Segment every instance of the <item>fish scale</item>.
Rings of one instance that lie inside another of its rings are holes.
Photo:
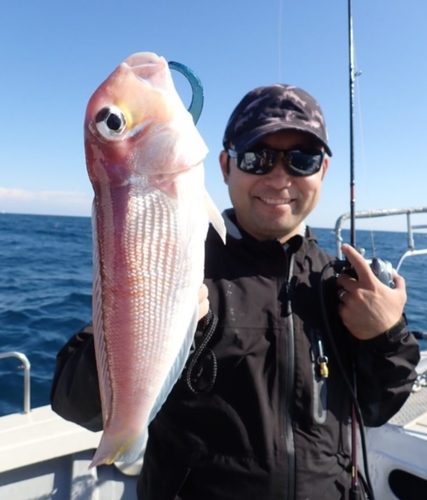
[[[107,342],[103,339],[103,348],[106,353],[102,359],[101,364],[107,360],[110,391],[113,395],[121,393],[121,397],[112,397],[110,402],[105,402],[110,408],[107,418],[107,428],[111,420],[115,422],[115,426],[119,428],[126,426],[127,414],[124,423],[119,416],[123,405],[127,406],[127,411],[138,414],[142,421],[147,421],[153,407],[152,403],[146,404],[144,413],[135,396],[143,392],[146,399],[151,401],[156,399],[168,374],[162,367],[177,357],[182,342],[173,343],[173,339],[162,339],[160,332],[176,331],[178,341],[185,333],[186,327],[184,321],[179,332],[180,315],[175,310],[182,306],[179,296],[192,284],[188,282],[188,264],[181,254],[181,245],[177,232],[176,209],[166,196],[158,191],[148,196],[138,197],[130,197],[131,202],[123,226],[123,244],[126,264],[122,270],[121,279],[130,282],[124,287],[119,283],[110,284],[111,290],[122,289],[126,291],[124,296],[120,295],[109,301],[108,308],[104,313],[104,324],[108,323],[113,331],[121,329],[121,334],[113,337],[114,342]],[[123,355],[119,346],[127,334],[130,342],[130,351],[136,353],[133,364],[128,365],[125,380],[130,390],[126,399],[120,384],[123,377]],[[126,307],[129,311],[129,318],[133,318],[126,332],[125,321],[121,320],[119,327],[113,326],[120,313]],[[197,307],[197,296],[193,295],[192,310]],[[147,370],[150,374],[150,385],[145,381]],[[161,237],[166,231],[168,239]],[[202,275],[196,281],[201,283]],[[126,294],[129,287],[129,298]]]

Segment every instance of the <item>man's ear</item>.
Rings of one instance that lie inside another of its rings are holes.
[[[225,184],[228,184],[229,170],[229,160],[230,158],[227,152],[223,150],[220,154],[219,159],[220,164],[222,173],[223,173],[223,177]]]
[[[325,175],[327,170],[328,170],[329,164],[329,157],[327,156],[325,156],[322,167],[322,174],[321,178],[323,182],[323,180]]]

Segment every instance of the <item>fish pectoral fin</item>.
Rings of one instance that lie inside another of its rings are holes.
[[[205,201],[206,207],[208,214],[209,219],[213,226],[220,236],[225,245],[226,242],[226,229],[224,221],[222,216],[212,199],[207,191],[205,191]]]

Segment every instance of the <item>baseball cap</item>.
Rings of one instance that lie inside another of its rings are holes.
[[[247,93],[235,108],[227,124],[223,139],[224,149],[231,147],[238,152],[244,152],[266,135],[285,130],[299,130],[310,134],[320,141],[328,155],[333,156],[328,144],[328,138],[325,120],[321,108],[315,99],[305,91],[297,87],[285,84],[275,84],[275,85],[259,87]]]

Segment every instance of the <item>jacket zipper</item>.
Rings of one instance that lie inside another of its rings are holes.
[[[293,253],[290,257],[287,280],[285,285],[287,305],[286,328],[285,342],[286,356],[285,391],[284,392],[284,423],[285,439],[287,455],[287,493],[284,499],[291,500],[295,499],[295,448],[293,430],[293,404],[294,382],[294,367],[295,363],[294,354],[295,345],[294,334],[294,326],[292,314],[291,299],[291,286],[290,282],[293,271],[295,257]]]

